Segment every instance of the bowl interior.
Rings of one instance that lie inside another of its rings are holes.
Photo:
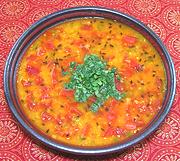
[[[90,7],[82,7],[80,8],[74,8],[61,11],[52,14],[42,19],[30,27],[18,40],[12,49],[6,63],[4,77],[4,83],[5,95],[10,108],[16,118],[27,131],[33,136],[37,139],[49,146],[55,149],[67,152],[78,154],[90,155],[99,154],[105,154],[118,151],[133,145],[143,139],[157,128],[169,111],[174,97],[175,91],[175,76],[174,67],[171,59],[165,47],[162,43],[160,39],[148,28],[143,24],[137,20],[131,17],[121,13],[115,11],[102,8]],[[73,146],[57,142],[44,135],[43,133],[31,125],[31,124],[25,116],[22,110],[21,111],[19,100],[18,102],[16,87],[17,70],[22,57],[26,50],[35,39],[45,31],[50,28],[60,23],[74,19],[80,18],[84,18],[86,17],[90,17],[105,18],[112,19],[125,24],[131,27],[139,32],[147,38],[156,49],[160,55],[163,61],[166,73],[167,85],[166,95],[164,99],[162,108],[155,117],[148,125],[144,130],[142,130],[136,135],[125,141],[118,144],[109,146],[92,148],[88,147],[81,147]]]

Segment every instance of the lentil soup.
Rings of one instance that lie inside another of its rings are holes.
[[[38,37],[30,46],[25,53],[19,66],[17,77],[17,90],[22,109],[31,123],[47,135],[58,141],[73,145],[88,146],[100,146],[112,144],[122,141],[137,133],[146,126],[154,117],[161,108],[166,89],[166,77],[164,67],[161,58],[155,49],[146,38],[138,32],[127,26],[118,22],[106,19],[87,18],[68,21],[51,28]]]

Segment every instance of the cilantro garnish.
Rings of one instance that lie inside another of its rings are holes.
[[[106,67],[106,63],[97,56],[93,54],[89,55],[86,55],[84,59],[84,64],[80,64],[76,66],[76,68],[72,73],[69,83],[65,84],[66,89],[71,89],[75,90],[75,100],[78,102],[85,102],[87,101],[89,97],[94,96],[96,97],[96,101],[91,105],[91,109],[93,112],[97,112],[100,106],[110,97],[112,97],[116,99],[116,100],[120,100],[123,96],[116,88],[115,86],[115,82],[114,78],[116,70],[117,69],[113,68],[109,71]],[[74,67],[75,63],[73,61],[70,66]],[[117,77],[120,79],[120,76]]]

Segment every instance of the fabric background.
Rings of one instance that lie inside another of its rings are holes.
[[[39,161],[43,160],[47,161],[52,160],[52,161],[65,160],[74,160],[69,156],[65,156],[61,154],[55,154],[36,144],[34,140],[30,138],[27,133],[23,132],[18,122],[13,118],[5,100],[3,88],[3,72],[6,59],[10,50],[17,39],[30,25],[49,13],[63,9],[76,6],[101,6],[117,10],[135,17],[143,22],[155,32],[162,39],[170,53],[174,62],[176,70],[177,82],[177,88],[174,102],[170,112],[158,130],[148,138],[129,149],[121,154],[112,157],[107,160],[139,161],[180,161],[180,81],[180,0],[0,0],[0,161]]]

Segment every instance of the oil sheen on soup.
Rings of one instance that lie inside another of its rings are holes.
[[[112,144],[122,141],[137,133],[149,123],[161,108],[166,88],[166,79],[164,67],[161,59],[157,52],[145,37],[131,28],[118,22],[106,19],[87,18],[74,20],[60,24],[47,30],[34,41],[27,50],[21,61],[17,75],[17,89],[21,107],[31,123],[45,134],[58,141],[73,145],[88,146],[100,146]]]

